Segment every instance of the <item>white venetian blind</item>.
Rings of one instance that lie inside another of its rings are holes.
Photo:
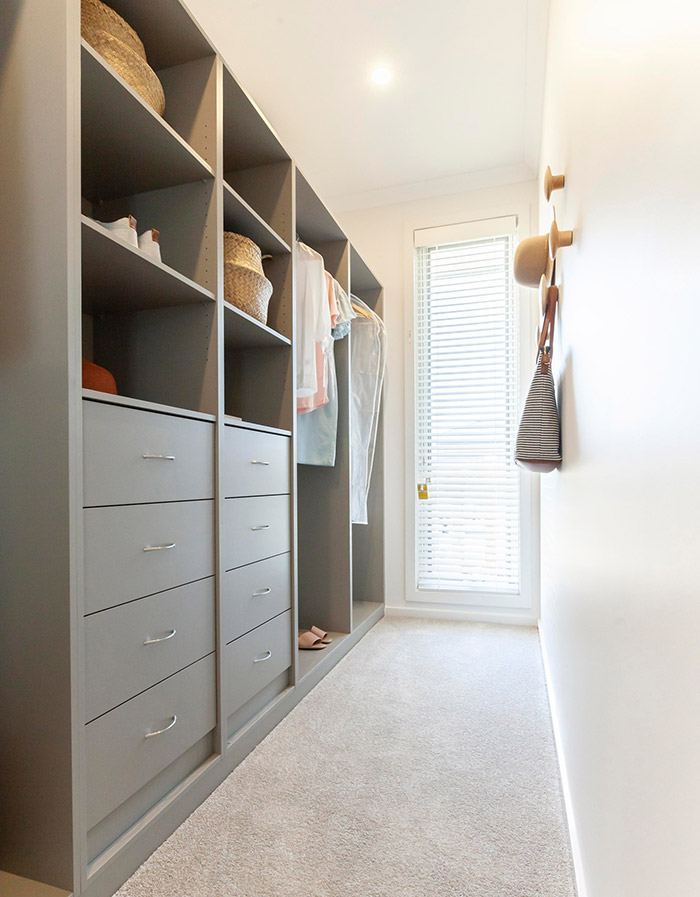
[[[518,365],[518,311],[512,268],[516,222],[512,217],[414,232],[417,309],[415,346],[416,356],[416,466],[418,483],[428,483],[428,499],[417,500],[417,584],[419,589],[517,593],[519,589],[519,474],[513,460],[519,402]]]

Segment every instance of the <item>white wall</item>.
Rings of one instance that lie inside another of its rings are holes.
[[[663,4],[622,0],[552,0],[541,164],[567,173],[566,191],[555,195],[560,225],[575,228],[575,245],[561,254],[561,327],[555,351],[560,368],[564,463],[561,471],[542,478],[542,628],[565,762],[578,851],[587,897],[696,897],[700,892],[700,333],[700,18],[697,4],[675,0]],[[541,227],[549,227],[549,211],[542,201]]]
[[[386,536],[387,607],[396,611],[438,615],[460,616],[460,612],[452,605],[406,603],[405,560],[406,461],[405,404],[405,345],[406,315],[411,313],[411,284],[406,282],[406,266],[413,264],[407,228],[436,226],[493,215],[511,214],[526,209],[520,220],[520,236],[528,236],[530,227],[529,212],[536,220],[537,202],[534,181],[507,186],[362,210],[335,212],[340,224],[385,288],[385,319],[390,337],[385,398],[386,454]]]

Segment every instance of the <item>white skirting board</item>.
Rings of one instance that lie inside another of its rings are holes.
[[[573,861],[576,889],[578,897],[588,897],[583,868],[583,861],[578,838],[564,750],[557,706],[557,699],[552,680],[546,645],[541,627],[538,626],[544,670],[555,744],[559,766]]]
[[[451,608],[447,609],[421,606],[387,606],[385,608],[385,616],[410,617],[414,618],[437,619],[448,621],[487,622],[515,625],[537,626],[538,621],[532,612],[500,611],[493,609],[467,609]]]

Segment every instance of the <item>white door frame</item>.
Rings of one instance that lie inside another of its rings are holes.
[[[405,445],[406,569],[406,613],[426,611],[432,615],[455,615],[467,619],[483,619],[535,623],[539,614],[539,476],[520,469],[520,594],[478,591],[431,591],[417,589],[416,564],[416,543],[417,539],[415,359],[414,339],[416,310],[414,270],[414,230],[516,215],[518,222],[518,240],[531,235],[533,215],[537,212],[529,201],[503,203],[480,209],[468,209],[463,215],[451,214],[446,221],[444,215],[438,220],[417,217],[406,221],[404,232],[404,295],[409,303],[405,316],[405,407],[406,437]],[[539,313],[537,291],[516,286],[520,307],[520,383],[521,405],[527,393],[535,360],[534,350]]]

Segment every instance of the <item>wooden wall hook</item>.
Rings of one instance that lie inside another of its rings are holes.
[[[544,192],[547,202],[549,202],[552,192],[556,190],[561,189],[565,186],[565,175],[553,175],[550,166],[547,166],[544,176]]]
[[[540,308],[541,314],[545,314],[547,305],[548,295],[548,288],[549,279],[546,274],[543,274],[540,281],[539,295],[540,297]]]
[[[540,306],[541,314],[546,314],[547,308],[550,301],[557,302],[559,297],[559,288],[555,285],[549,285],[549,279],[543,275],[540,284]]]
[[[556,259],[557,252],[561,248],[571,246],[573,242],[573,230],[559,230],[556,219],[554,219],[550,228],[549,237],[549,253],[552,260]]]

